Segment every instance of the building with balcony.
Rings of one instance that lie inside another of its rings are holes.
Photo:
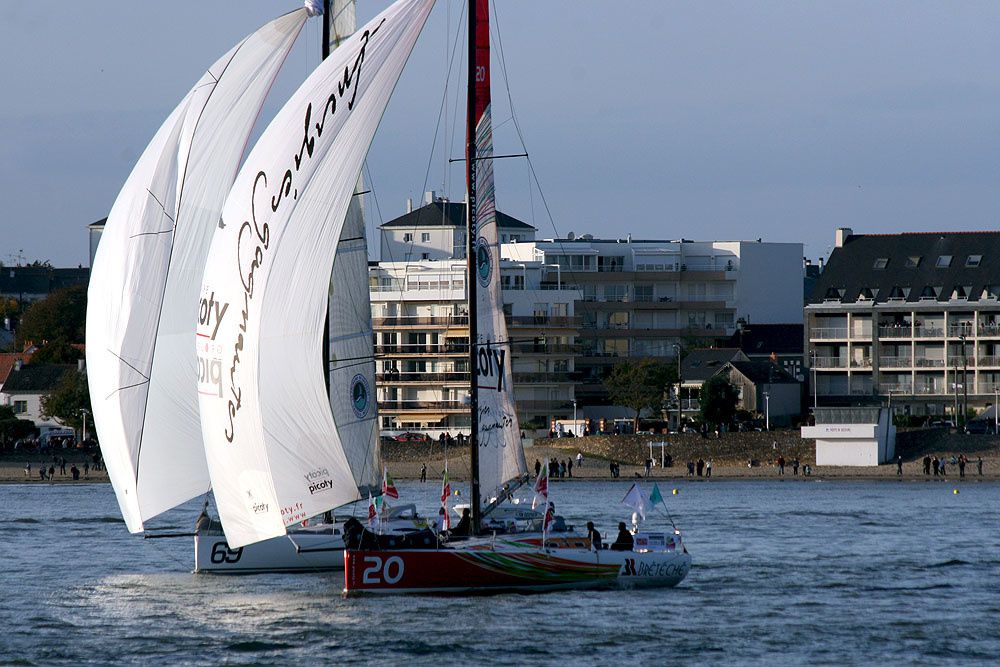
[[[802,322],[803,245],[795,243],[665,241],[661,240],[605,239],[571,236],[565,239],[510,242],[502,247],[503,256],[512,260],[535,263],[542,267],[542,285],[576,289],[583,296],[575,311],[580,322],[577,397],[583,405],[605,405],[608,400],[602,382],[611,367],[626,357],[675,359],[678,350],[709,346],[736,333],[737,322],[769,324],[797,324]]]
[[[920,416],[963,414],[963,406],[978,410],[995,403],[1000,387],[1000,232],[945,232],[884,235],[855,235],[849,227],[836,230],[836,246],[805,307],[806,363],[810,365],[815,401],[820,405],[838,406],[891,403],[894,412]]]

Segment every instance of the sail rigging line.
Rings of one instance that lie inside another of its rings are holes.
[[[191,141],[193,142],[206,109],[217,89],[219,82],[242,49],[256,32],[243,39],[232,53],[218,76],[211,72],[210,68],[205,71],[214,79],[214,84],[205,84],[205,86],[212,85],[212,89],[205,98],[191,131]],[[153,347],[149,359],[149,366],[152,371],[157,347],[155,342],[158,335],[163,312],[163,305],[169,280],[175,244],[172,243],[166,259],[166,266],[160,298],[160,307],[157,312],[156,323],[153,332]],[[139,433],[135,456],[135,465],[134,474],[136,485],[136,493],[138,497],[139,472],[142,461],[142,450],[144,439],[146,416],[149,398],[148,391],[143,402],[142,418],[139,424]],[[175,215],[179,215],[184,199],[184,195],[191,156],[191,146],[189,145],[186,152],[182,174],[177,186]],[[244,147],[240,154],[245,155],[250,133],[248,133],[244,141]],[[289,53],[285,53],[277,70],[282,69]],[[296,42],[304,24],[297,29],[292,41]],[[273,78],[264,97],[268,95],[274,83]],[[254,125],[262,112],[262,108],[257,111]],[[151,196],[163,207],[162,203],[150,192]],[[232,166],[235,173],[238,169],[239,165]],[[174,220],[174,230],[176,230],[176,220]],[[145,374],[147,384],[150,380]],[[286,16],[293,12],[286,12]]]

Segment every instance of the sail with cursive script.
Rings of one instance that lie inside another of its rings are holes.
[[[312,516],[359,499],[359,488],[327,395],[322,351],[329,282],[345,220],[364,158],[394,86],[432,6],[434,0],[399,0],[343,42],[305,81],[273,119],[251,151],[230,192],[211,244],[201,290],[230,305],[229,314],[219,325],[216,338],[222,350],[221,393],[200,393],[202,433],[217,505],[229,546],[235,548],[280,535],[300,516]],[[374,389],[361,372],[346,387],[330,387],[351,397],[358,419],[365,419]],[[311,470],[326,470],[328,484],[305,483]],[[345,277],[367,286],[367,272]],[[292,516],[282,516],[282,507],[300,507]]]

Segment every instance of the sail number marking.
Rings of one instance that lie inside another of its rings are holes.
[[[376,556],[364,556],[365,568],[362,575],[362,582],[365,584],[379,584],[383,582],[392,585],[398,583],[402,578],[404,571],[404,561],[398,556],[392,556],[386,559]]]
[[[239,562],[243,551],[243,547],[233,550],[229,548],[227,542],[216,542],[213,546],[211,554],[211,563],[218,564],[226,563],[233,564]]]

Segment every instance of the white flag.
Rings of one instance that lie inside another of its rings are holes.
[[[646,513],[650,508],[646,494],[640,489],[639,485],[634,483],[621,502],[632,509],[645,521]]]

